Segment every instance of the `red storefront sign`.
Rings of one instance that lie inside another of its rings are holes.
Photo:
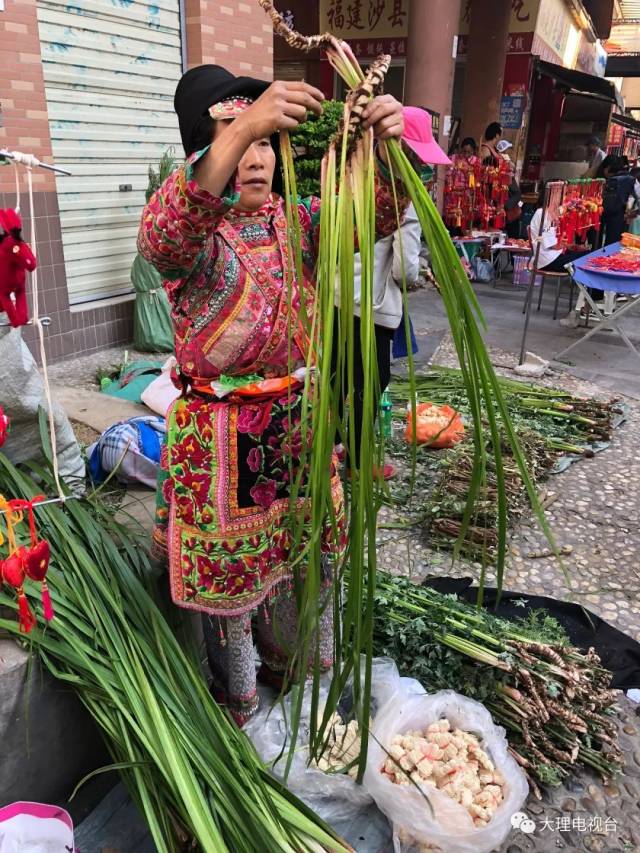
[[[617,147],[622,145],[624,137],[624,127],[612,121],[609,128],[608,145],[610,147]]]
[[[533,44],[534,32],[515,32],[508,35],[507,50],[507,54],[526,54],[531,53]],[[466,34],[460,34],[458,39],[457,57],[466,56],[468,49],[468,40],[469,36]]]
[[[378,38],[371,39],[354,39],[349,42],[352,49],[357,58],[367,59],[368,58],[373,59],[381,54],[391,55],[392,59],[393,57],[406,57],[406,39]]]

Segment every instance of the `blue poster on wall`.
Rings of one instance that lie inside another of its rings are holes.
[[[511,95],[509,96],[503,96],[501,100],[500,117],[500,123],[503,128],[514,129],[521,129],[526,97],[523,95]]]

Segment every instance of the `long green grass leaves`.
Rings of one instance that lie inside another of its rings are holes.
[[[329,35],[305,37],[290,30],[270,0],[257,0],[273,21],[275,31],[291,45],[304,51],[320,47],[348,87],[342,133],[331,144],[324,163],[315,324],[317,329],[317,378],[311,390],[313,440],[309,493],[313,509],[311,541],[317,544],[326,514],[331,511],[328,490],[331,446],[336,434],[343,436],[350,452],[351,470],[347,476],[349,538],[345,560],[336,570],[336,600],[342,603],[341,623],[336,632],[334,677],[321,726],[312,735],[312,748],[321,749],[324,724],[333,710],[350,675],[353,679],[354,705],[360,728],[366,730],[368,722],[376,572],[376,522],[381,486],[372,469],[383,457],[383,438],[374,432],[375,402],[380,391],[377,374],[372,304],[373,250],[375,239],[375,173],[385,169],[378,162],[383,156],[398,209],[410,199],[417,212],[447,316],[471,416],[473,444],[473,465],[459,539],[461,544],[474,518],[476,503],[487,482],[487,461],[491,453],[497,493],[497,586],[502,587],[506,555],[507,511],[503,449],[506,443],[520,473],[527,495],[545,532],[551,536],[482,336],[484,321],[479,305],[441,218],[400,144],[395,139],[382,144],[376,153],[372,134],[361,131],[359,118],[363,106],[378,90],[390,58],[381,57],[364,73],[348,46]],[[354,237],[362,261],[360,355],[364,366],[363,417],[360,455],[355,460],[350,405],[353,400],[353,313],[349,295],[353,279]],[[306,662],[317,620],[307,609],[314,601],[321,569],[319,549],[311,550],[302,590],[300,648]],[[337,326],[334,317],[334,290],[337,279],[341,298]],[[349,570],[349,587],[341,593],[341,578],[346,565]],[[332,349],[337,349],[339,369],[331,370]],[[338,417],[340,399],[347,402],[345,418]],[[360,768],[362,774],[367,750],[362,750]],[[485,571],[479,582],[481,603]],[[415,388],[411,364],[409,384]],[[313,678],[317,690],[318,674],[316,667]],[[361,671],[361,654],[366,662]]]
[[[147,822],[159,853],[175,853],[193,841],[204,853],[248,851],[272,853],[348,849],[305,807],[263,769],[250,743],[210,695],[195,655],[185,650],[165,616],[154,586],[146,552],[131,534],[101,508],[71,498],[64,506],[48,505],[38,509],[39,534],[50,542],[52,553],[49,581],[56,617],[46,628],[36,628],[28,638],[51,673],[74,688],[101,730],[114,762]],[[0,494],[28,498],[34,496],[34,480],[12,466],[0,453]],[[38,490],[54,490],[51,475],[45,469],[33,469],[39,480]],[[18,635],[18,627],[14,618],[1,618],[0,631]],[[15,607],[14,599],[0,590],[0,605]]]

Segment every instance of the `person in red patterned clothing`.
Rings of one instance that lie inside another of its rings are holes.
[[[307,342],[298,311],[304,294],[311,295],[318,244],[320,199],[300,200],[297,210],[302,230],[303,282],[297,281],[288,246],[285,205],[280,193],[278,130],[293,130],[310,112],[321,113],[323,94],[306,83],[269,83],[249,78],[237,78],[218,66],[205,65],[189,70],[177,86],[175,101],[187,162],[167,179],[143,211],[138,243],[140,253],[161,272],[171,304],[181,395],[167,414],[167,438],[159,493],[154,545],[168,556],[172,599],[176,604],[203,612],[213,694],[242,725],[258,708],[251,614],[257,611],[255,630],[261,665],[258,677],[275,684],[281,681],[297,625],[296,603],[291,591],[292,538],[289,483],[291,466],[301,456],[301,371],[306,363]],[[364,123],[379,139],[402,137],[402,106],[389,95],[375,98],[365,109]],[[327,521],[324,542],[328,587],[331,561],[344,548],[344,515],[341,485],[334,456],[331,487],[338,526]],[[381,161],[377,186],[377,232],[382,237],[397,228],[392,193]],[[333,639],[332,608],[325,608],[318,639],[322,666],[332,664]],[[309,512],[309,503],[300,497],[296,511],[303,517]]]

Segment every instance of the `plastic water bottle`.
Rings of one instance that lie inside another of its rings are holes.
[[[389,438],[392,437],[392,415],[393,403],[388,388],[382,394],[380,402],[380,414],[382,433],[385,438]]]

